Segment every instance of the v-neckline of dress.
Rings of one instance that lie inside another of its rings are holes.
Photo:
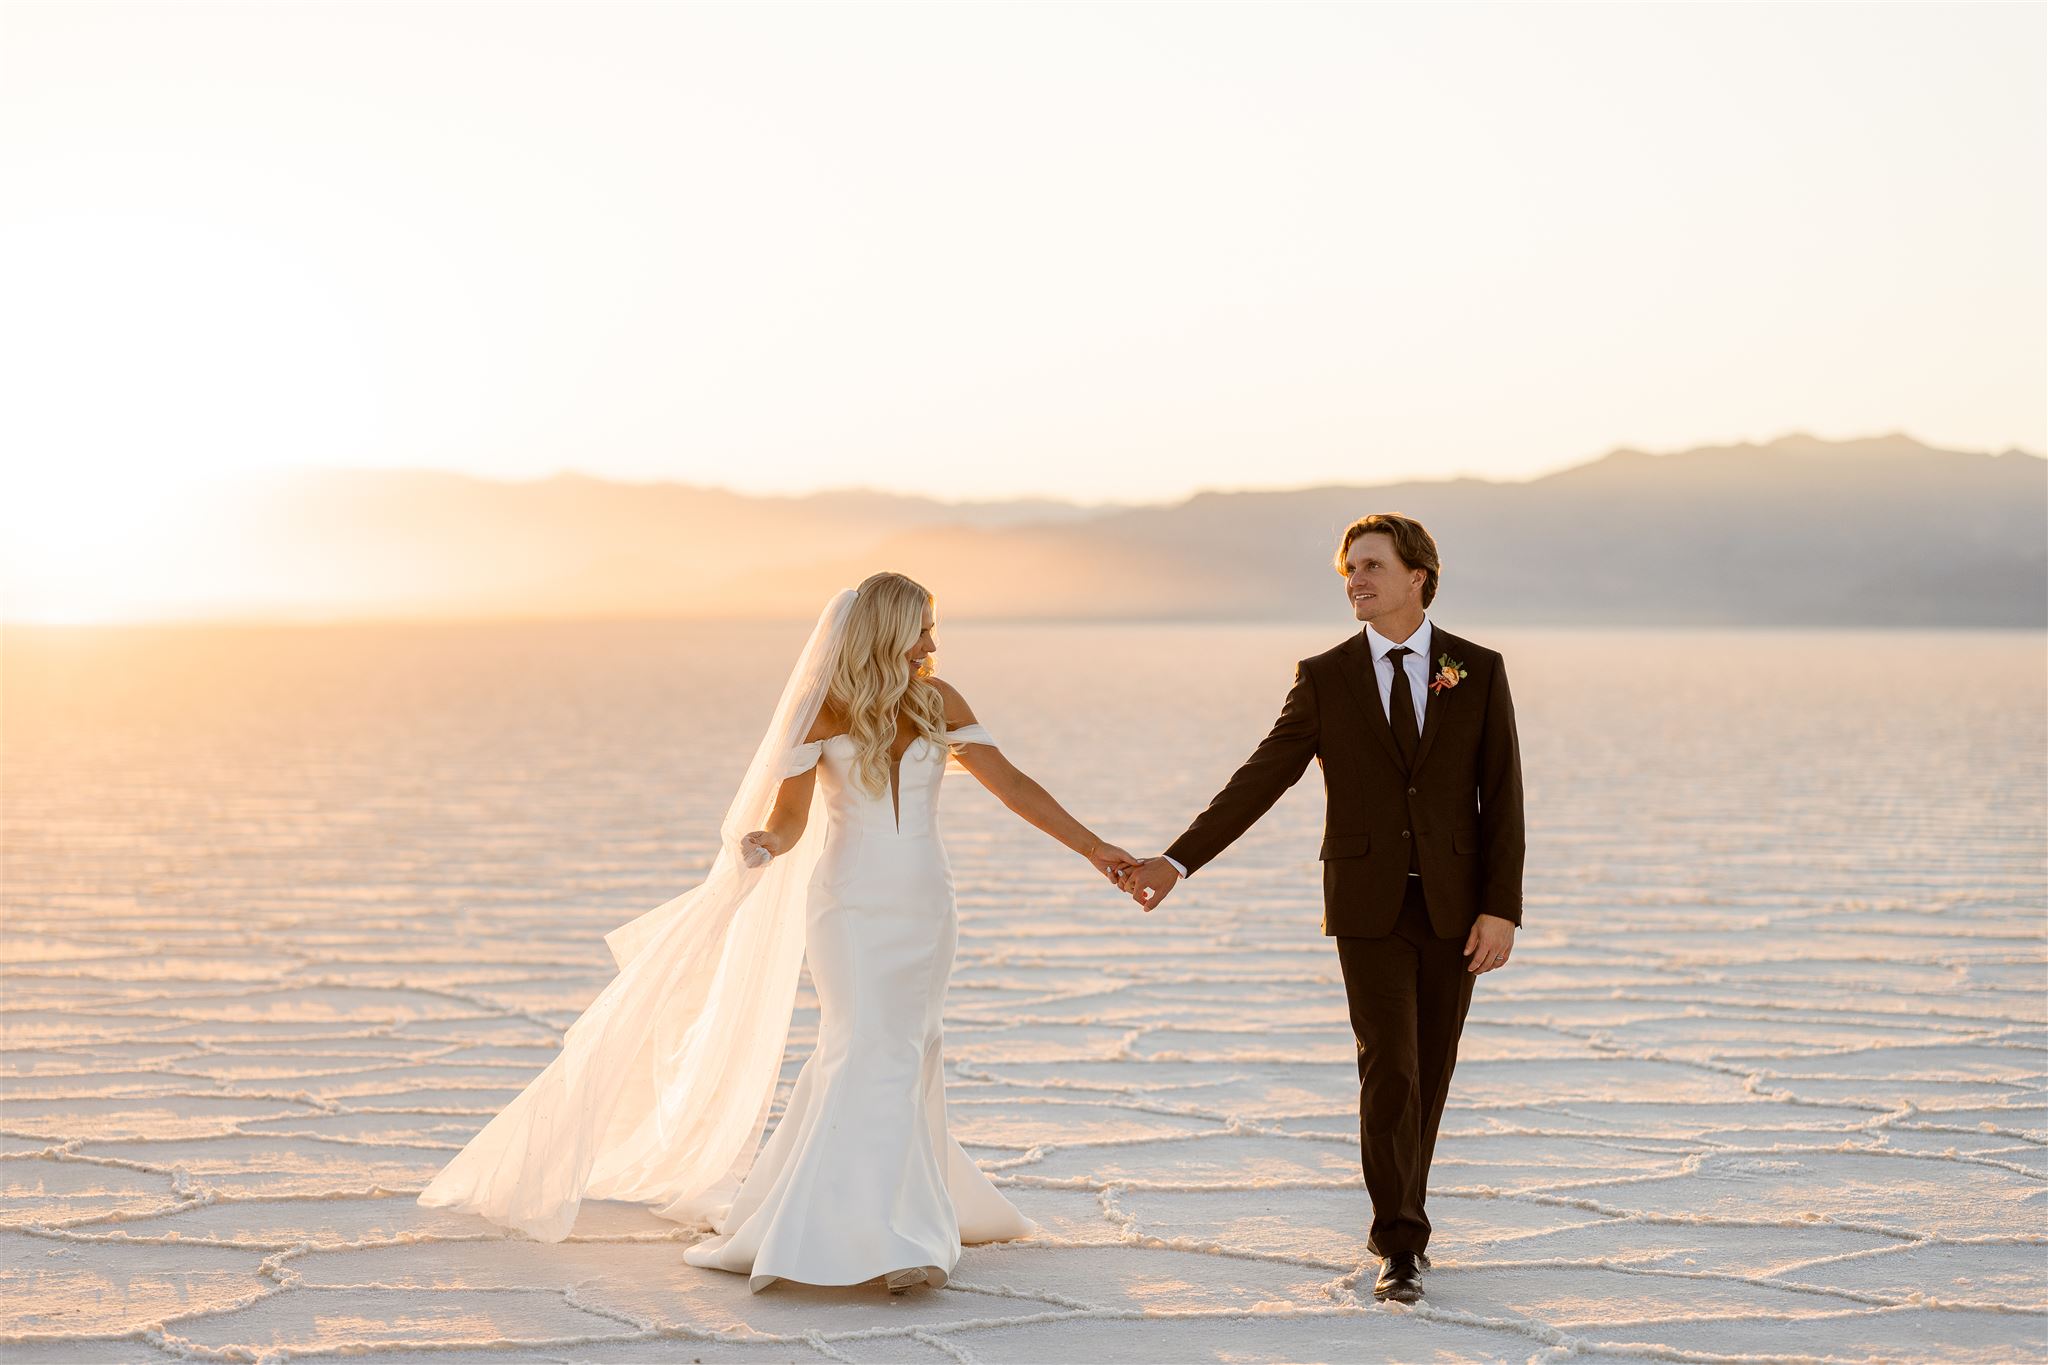
[[[893,819],[896,832],[901,833],[900,782],[901,761],[921,741],[929,743],[929,738],[920,731],[916,731],[900,753],[891,750],[889,780]],[[833,739],[843,737],[851,738],[850,732],[839,732],[818,741],[821,745]]]
[[[902,760],[917,743],[926,738],[921,732],[916,732],[900,753],[891,751],[890,790],[895,831],[900,834],[901,830],[900,813],[900,773]]]

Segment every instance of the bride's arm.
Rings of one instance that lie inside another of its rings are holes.
[[[1082,855],[1107,877],[1136,862],[1126,851],[1101,839],[1062,807],[1059,802],[1036,781],[1013,765],[999,749],[989,744],[969,743],[956,750],[960,763],[1008,809],[1070,849]],[[935,677],[932,681],[946,700],[945,722],[949,729],[959,729],[976,722],[974,715],[958,690]]]
[[[776,856],[788,851],[801,837],[806,827],[813,796],[817,770],[815,766],[783,781],[778,789],[777,798],[764,829],[753,831],[742,838],[742,848],[759,847]],[[806,743],[814,743],[834,734],[835,719],[828,711],[819,715],[806,738]]]
[[[816,767],[782,781],[773,808],[764,829],[751,832],[742,839],[742,846],[758,846],[775,855],[786,853],[801,837],[806,827],[816,778]]]

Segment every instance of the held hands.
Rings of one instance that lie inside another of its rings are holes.
[[[1180,875],[1164,857],[1154,857],[1135,864],[1116,879],[1120,888],[1130,894],[1135,902],[1148,913],[1163,901],[1180,879]]]
[[[1097,840],[1092,843],[1084,854],[1093,866],[1109,880],[1116,882],[1125,870],[1135,865],[1137,860],[1120,847]]]
[[[1094,866],[1121,889],[1131,894],[1134,900],[1147,911],[1156,906],[1180,877],[1164,858],[1138,860],[1119,847],[1097,842],[1087,855]]]

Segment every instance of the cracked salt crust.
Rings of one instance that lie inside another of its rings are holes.
[[[790,643],[763,632],[696,638],[650,624],[543,680],[501,666],[514,637],[306,633],[292,653],[245,632],[207,636],[211,668],[169,675],[149,651],[198,646],[137,636],[56,705],[26,644],[9,646],[0,1201],[0,1342],[11,1360],[270,1359],[337,1354],[361,1362],[1187,1359],[2048,1360],[2048,1010],[2043,1001],[2044,712],[2037,636],[1955,635],[1968,703],[1937,706],[1891,635],[1488,631],[1515,675],[1531,807],[1529,908],[1514,967],[1479,981],[1433,1171],[1430,1297],[1417,1306],[1373,1305],[1355,1146],[1355,1080],[1334,953],[1317,931],[1319,795],[1313,774],[1228,854],[1145,917],[954,773],[945,810],[963,924],[948,1013],[949,1109],[956,1133],[1044,1232],[1023,1242],[968,1249],[947,1289],[904,1297],[783,1285],[765,1294],[680,1260],[695,1232],[622,1205],[588,1204],[570,1240],[545,1246],[412,1202],[429,1175],[538,1070],[609,971],[600,935],[688,882],[750,740],[741,721],[692,714],[689,668],[717,669],[721,696],[779,680]],[[1176,834],[1270,721],[1294,659],[1328,642],[1299,628],[961,628],[942,662],[1023,765],[1108,836],[1147,849]],[[1829,676],[1827,696],[1761,689],[1748,663],[1762,647],[1779,670]],[[793,1027],[784,1089],[815,1035],[808,994]],[[324,710],[294,702],[317,676]]]

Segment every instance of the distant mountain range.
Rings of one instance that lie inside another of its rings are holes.
[[[1902,434],[1836,443],[1794,434],[1774,441],[1659,455],[1625,449],[1529,482],[1459,480],[1198,495],[1175,505],[1089,508],[1047,500],[956,504],[863,491],[763,498],[683,484],[614,482],[573,474],[517,484],[431,471],[338,471],[274,476],[193,521],[191,554],[211,560],[214,581],[238,585],[214,616],[236,619],[431,619],[674,615],[808,617],[830,591],[883,567],[905,571],[931,586],[952,618],[1324,619],[1344,610],[1330,556],[1347,522],[1372,510],[1416,515],[1436,534],[1445,560],[1439,607],[1471,623],[2048,626],[2048,461],[2017,449],[1995,454],[1936,450]]]

